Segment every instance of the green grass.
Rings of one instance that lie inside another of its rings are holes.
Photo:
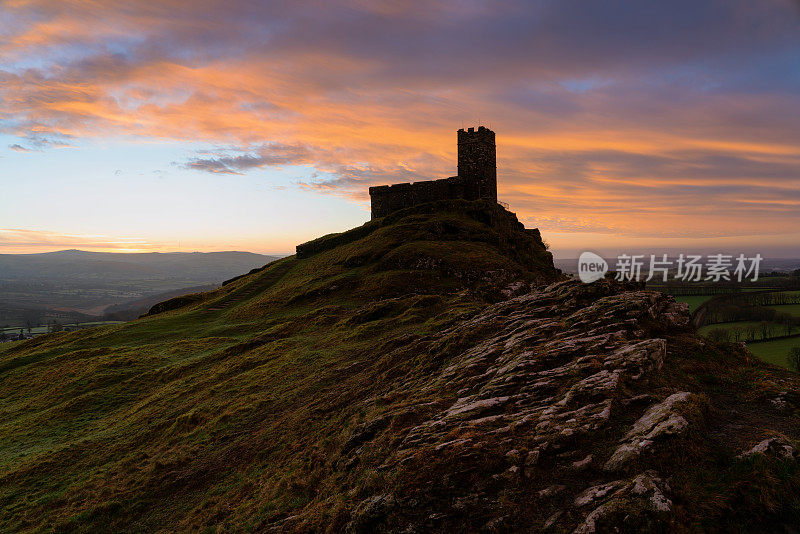
[[[792,347],[800,347],[800,337],[795,337],[763,342],[753,342],[747,343],[747,349],[760,359],[766,362],[783,367],[788,367],[787,358],[789,351]]]
[[[713,324],[705,325],[699,328],[698,331],[701,335],[707,335],[711,331],[717,329],[724,329],[728,330],[732,329],[736,327],[746,328],[753,327],[759,327],[761,323],[756,321],[736,321],[738,322],[721,323],[717,323]]]
[[[746,342],[749,350],[757,357],[766,362],[784,367],[788,367],[786,357],[791,346],[800,346],[800,337],[786,338],[769,341],[748,341],[746,336],[741,340]],[[713,330],[722,328],[730,330],[736,327],[746,328],[751,327],[759,328],[762,323],[751,321],[739,321],[741,322],[722,323],[706,325],[697,330],[702,335],[707,335]],[[780,335],[784,335],[784,331],[782,325],[775,325],[774,332]],[[800,328],[795,327],[791,330],[792,335],[800,334]]]
[[[800,317],[800,304],[784,304],[780,305],[769,306],[779,312],[783,313],[787,313],[795,317]]]
[[[701,335],[708,335],[711,330],[722,329],[730,330],[737,327],[744,328],[754,327],[758,329],[761,325],[761,322],[755,321],[736,321],[738,322],[720,323],[705,325],[699,328],[698,331]],[[783,324],[772,324],[774,337],[786,335]],[[793,326],[789,335],[800,334],[800,328]]]
[[[125,323],[39,336],[29,341],[0,344],[0,531],[154,531],[165,525],[181,532],[216,523],[216,517],[231,517],[228,530],[253,520],[286,517],[302,507],[315,506],[322,524],[331,524],[336,501],[362,499],[378,490],[381,475],[357,477],[330,463],[357,425],[380,410],[379,400],[427,367],[446,363],[430,361],[425,353],[397,356],[398,347],[407,348],[484,307],[494,296],[492,288],[506,271],[512,279],[534,280],[553,275],[549,254],[493,205],[472,215],[455,203],[450,212],[397,216],[396,221],[306,259],[286,258],[203,296],[186,307]]]
[[[76,326],[81,329],[114,324],[119,324],[123,321],[95,321],[93,322],[82,322],[77,324],[73,323],[66,323],[61,326],[67,328],[75,328]],[[21,329],[25,334],[28,334],[28,327],[8,327],[0,329],[0,332],[17,335]],[[43,326],[32,327],[29,333],[36,334],[43,334],[48,332],[49,328],[47,325]]]

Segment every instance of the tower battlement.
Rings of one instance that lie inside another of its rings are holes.
[[[497,202],[496,155],[495,132],[483,126],[477,128],[459,129],[457,133],[458,152],[457,169],[457,176],[437,180],[370,187],[372,219],[383,217],[397,210],[428,202],[453,199],[464,199],[469,200],[488,199]]]
[[[458,130],[458,176],[467,181],[474,190],[476,198],[485,198],[497,201],[496,155],[495,132],[480,125],[477,130],[470,128],[466,131],[462,129]]]

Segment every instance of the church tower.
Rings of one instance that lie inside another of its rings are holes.
[[[458,129],[458,177],[463,181],[466,200],[476,200],[480,198],[497,201],[497,182],[495,132],[480,125],[476,132],[475,128]]]

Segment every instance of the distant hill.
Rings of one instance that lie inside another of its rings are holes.
[[[35,254],[0,254],[0,280],[62,280],[85,281],[99,278],[105,281],[124,281],[144,279],[190,279],[202,282],[221,282],[230,277],[275,260],[280,256],[269,256],[247,252],[228,251],[224,252],[158,253],[110,253],[75,250],[65,250],[54,252]]]
[[[200,287],[216,286],[228,279],[272,262],[279,257],[244,252],[176,253],[109,253],[65,250],[39,254],[0,254],[0,325],[19,326],[43,324],[56,320],[60,322],[103,316],[109,306],[122,306],[113,310],[120,317],[134,318],[143,306],[145,312],[152,303],[151,296],[161,294],[160,300],[184,292],[195,292]]]
[[[741,346],[697,338],[685,306],[666,295],[606,280],[588,284],[562,279],[536,230],[524,228],[513,215],[494,203],[453,201],[416,206],[304,245],[300,252],[208,292],[185,295],[157,304],[146,317],[127,323],[0,344],[0,532],[376,532],[794,532],[800,523],[799,380],[794,373],[758,362]]]

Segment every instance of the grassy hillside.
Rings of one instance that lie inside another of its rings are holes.
[[[590,284],[561,280],[537,232],[524,229],[512,214],[491,203],[447,202],[410,209],[303,246],[303,257],[286,257],[210,292],[179,297],[155,306],[147,317],[119,325],[37,338],[0,346],[0,530],[73,532],[218,531],[289,532],[461,532],[554,531],[603,532],[622,525],[627,532],[718,531],[786,531],[800,520],[800,469],[797,450],[800,383],[796,375],[759,363],[740,347],[701,340],[692,333],[687,306],[666,295],[605,280]]]
[[[301,508],[320,492],[328,448],[344,440],[367,415],[360,401],[387,393],[390,380],[418,372],[419,361],[391,358],[391,349],[433,333],[502,296],[554,278],[551,255],[505,211],[490,204],[471,211],[461,203],[451,203],[438,215],[410,210],[359,239],[301,260],[291,257],[274,262],[265,269],[187,301],[189,306],[120,325],[67,334],[55,334],[0,347],[0,530],[54,529],[91,531],[101,527],[139,532],[167,524],[178,530],[229,520],[253,526]],[[354,491],[374,480],[354,482]]]

